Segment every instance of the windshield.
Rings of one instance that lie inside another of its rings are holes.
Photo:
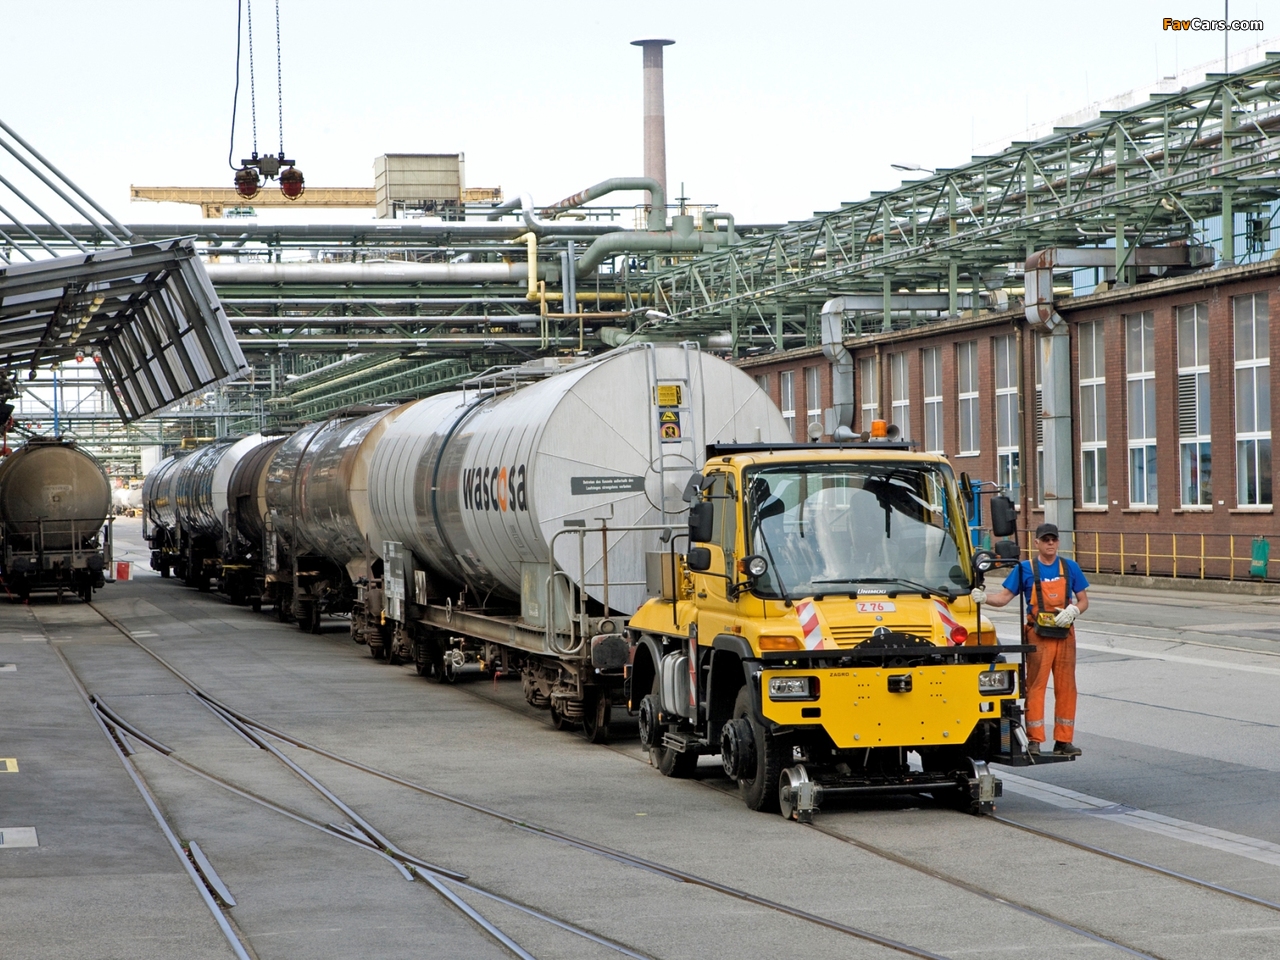
[[[795,464],[758,468],[745,474],[749,550],[766,558],[770,569],[756,581],[755,592],[762,596],[797,599],[817,595],[921,590],[949,594],[968,588],[968,575],[961,565],[958,541],[965,529],[954,500],[950,469],[942,463],[871,462],[803,465]]]

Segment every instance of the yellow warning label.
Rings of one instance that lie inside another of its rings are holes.
[[[663,407],[680,407],[682,400],[682,395],[681,386],[672,384],[674,385],[657,385],[654,390],[655,397],[654,401],[656,406]]]
[[[660,412],[660,422],[665,423],[679,423],[679,416],[678,411],[665,409]]]
[[[9,773],[15,773],[19,772],[17,758],[0,758],[0,772]]]
[[[661,439],[663,442],[674,441],[679,441],[681,437],[680,427],[678,423],[663,423],[661,426]]]

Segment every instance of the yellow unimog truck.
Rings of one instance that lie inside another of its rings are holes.
[[[652,764],[667,776],[689,776],[701,755],[718,754],[748,807],[807,821],[826,798],[883,793],[924,793],[973,813],[988,813],[1002,790],[988,763],[1030,764],[1021,727],[1022,666],[1005,658],[1031,648],[997,643],[994,629],[970,600],[970,591],[997,559],[971,547],[962,489],[944,457],[912,452],[910,445],[885,439],[833,444],[721,444],[708,447],[706,465],[684,492],[690,504],[687,544],[647,556],[650,599],[630,620],[629,700]]]

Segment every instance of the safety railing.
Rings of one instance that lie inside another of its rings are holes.
[[[551,572],[544,582],[544,595],[546,602],[545,642],[548,650],[563,656],[576,656],[585,653],[585,642],[589,624],[587,587],[600,587],[602,592],[601,603],[607,615],[609,608],[609,586],[640,586],[644,581],[630,581],[610,580],[608,564],[611,535],[650,531],[660,532],[663,543],[670,543],[678,527],[674,524],[609,526],[602,518],[599,526],[587,527],[584,522],[566,521],[565,527],[554,534],[549,544],[550,554],[554,559],[556,541],[563,535],[576,536],[578,541],[578,575],[576,579],[566,571],[558,568],[553,559]],[[576,608],[571,617],[577,629],[571,633],[567,643],[562,642],[556,628],[557,606],[555,601],[554,586],[557,579],[562,579],[570,586],[570,601]],[[586,537],[592,534],[601,535],[601,581],[586,580]]]
[[[1085,572],[1152,577],[1257,581],[1280,580],[1280,558],[1271,558],[1268,538],[1246,534],[1157,531],[1086,531],[1074,531],[1075,550],[1061,552],[1077,561]],[[1034,534],[1028,531],[1022,546],[1023,559],[1035,555]],[[1264,570],[1262,576],[1253,571]]]

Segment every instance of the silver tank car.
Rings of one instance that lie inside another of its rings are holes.
[[[369,471],[375,448],[387,430],[413,404],[405,404],[356,419],[339,422],[338,426],[316,433],[306,453],[304,467],[298,472],[296,511],[298,539],[302,548],[345,566],[352,581],[368,575],[366,556],[366,537],[369,559],[380,555],[382,537],[373,522],[368,502]],[[269,484],[274,484],[278,504],[290,503],[293,493],[293,477],[282,470],[270,475]]]
[[[779,410],[749,376],[730,364],[685,345],[640,343],[576,365],[531,385],[495,394],[451,393],[420,400],[393,422],[376,448],[370,468],[369,503],[374,525],[389,540],[404,542],[439,578],[467,583],[482,597],[492,593],[535,604],[541,601],[553,551],[552,539],[575,520],[594,528],[602,517],[613,527],[683,522],[683,490],[710,442],[792,440]],[[623,613],[633,613],[646,600],[645,552],[659,548],[656,531],[640,531],[610,536],[608,607]],[[602,603],[602,543],[598,534],[583,541],[586,593]],[[560,535],[553,544],[555,565],[577,581],[582,573],[577,536]]]
[[[169,529],[176,527],[177,519],[177,499],[175,485],[179,466],[190,453],[183,451],[168,457],[161,461],[147,473],[143,481],[144,535],[149,535],[149,527],[161,527]]]
[[[104,584],[103,528],[111,509],[111,483],[97,460],[70,441],[58,439],[32,439],[0,462],[0,513],[4,542],[3,560],[6,583],[24,597],[34,590],[73,590],[87,601],[91,599],[93,588]]]

